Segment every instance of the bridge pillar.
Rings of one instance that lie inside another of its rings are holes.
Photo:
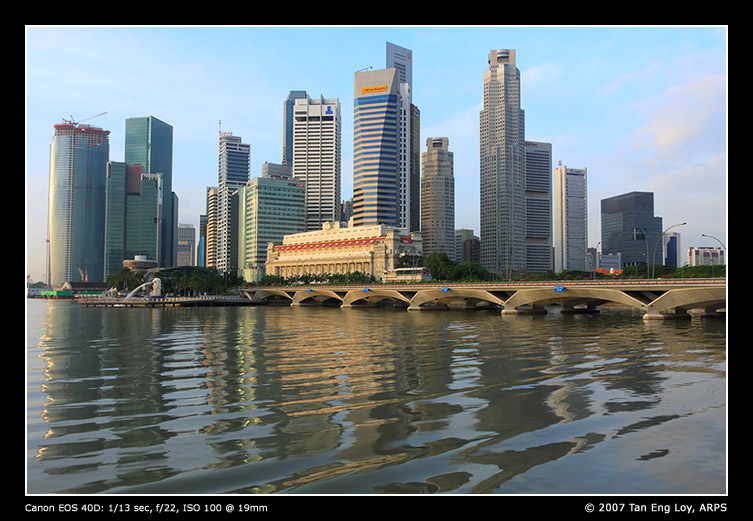
[[[726,312],[720,309],[716,306],[706,306],[700,315],[703,318],[726,318]]]
[[[547,314],[547,310],[543,307],[534,305],[529,308],[524,307],[512,309],[504,309],[501,311],[501,315],[540,315]]]
[[[685,311],[679,311],[679,310],[673,313],[665,313],[655,312],[649,311],[644,314],[643,320],[662,320],[685,319],[689,319],[691,318],[690,314]]]

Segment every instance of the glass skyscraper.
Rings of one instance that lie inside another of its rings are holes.
[[[104,282],[104,237],[106,170],[109,157],[109,131],[88,125],[66,122],[55,126],[51,150],[50,168],[48,230],[49,240],[47,284],[57,288],[66,282]]]
[[[400,122],[401,102],[396,68],[379,70],[355,72],[354,85],[354,131],[353,170],[353,217],[355,226],[382,224],[392,226],[400,226],[399,199],[400,143],[402,138]]]
[[[288,166],[292,165],[293,144],[293,108],[297,99],[307,99],[308,97],[306,90],[290,91],[284,103],[283,114],[283,154],[282,165]]]
[[[132,165],[122,162],[109,162],[107,166],[106,226],[105,233],[105,278],[122,270],[124,260],[131,260],[137,255],[142,255],[153,261],[161,259],[161,219],[163,195],[162,190],[162,176],[158,174],[145,174],[145,168],[141,165]]]
[[[662,218],[654,216],[654,197],[652,192],[631,192],[601,200],[601,251],[610,254],[621,253],[622,265],[653,265],[653,253],[662,235]]]
[[[176,199],[172,190],[173,130],[172,126],[152,116],[126,119],[126,125],[124,162],[130,165],[140,165],[144,167],[144,174],[161,174],[161,186],[162,198],[160,224],[160,258],[155,259],[161,267],[171,267],[175,265],[175,259],[177,248],[177,221],[175,217],[177,210],[174,205]]]

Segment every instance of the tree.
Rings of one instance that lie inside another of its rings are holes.
[[[450,260],[447,254],[442,252],[434,252],[425,257],[423,265],[428,269],[433,279],[438,280],[447,280],[451,270],[454,266],[454,262]]]

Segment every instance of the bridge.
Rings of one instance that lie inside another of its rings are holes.
[[[547,313],[546,307],[561,306],[561,313],[598,312],[598,307],[607,304],[625,306],[643,311],[645,320],[689,317],[689,310],[701,310],[702,316],[726,316],[726,279],[651,279],[645,280],[526,282],[469,283],[444,284],[440,283],[351,285],[345,286],[310,285],[270,287],[253,287],[242,289],[240,293],[254,303],[287,303],[292,306],[313,305],[327,305],[345,308],[366,306],[389,305],[404,307],[409,311],[445,309],[456,307],[471,309],[501,309],[502,315]]]

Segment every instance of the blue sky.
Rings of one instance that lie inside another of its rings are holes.
[[[80,27],[30,26],[26,28],[26,271],[35,280],[44,280],[49,154],[54,125],[70,117],[85,122],[110,130],[110,158],[122,161],[126,118],[153,115],[174,127],[173,188],[180,200],[180,222],[198,225],[198,216],[205,211],[205,187],[217,184],[217,123],[251,145],[251,176],[260,176],[263,162],[281,163],[283,101],[290,90],[305,90],[313,97],[339,97],[343,118],[342,199],[352,196],[353,72],[366,67],[384,68],[386,41],[413,50],[413,99],[420,110],[422,153],[426,137],[448,137],[455,162],[456,196],[456,228],[478,229],[478,127],[483,77],[490,49],[516,49],[528,140],[553,143],[553,163],[588,169],[589,246],[600,241],[600,199],[632,191],[655,192],[655,214],[663,218],[665,228],[681,222],[682,246],[718,246],[718,242],[700,235],[712,235],[727,245],[727,30],[726,26],[695,27],[518,27],[498,26],[420,27]]]

